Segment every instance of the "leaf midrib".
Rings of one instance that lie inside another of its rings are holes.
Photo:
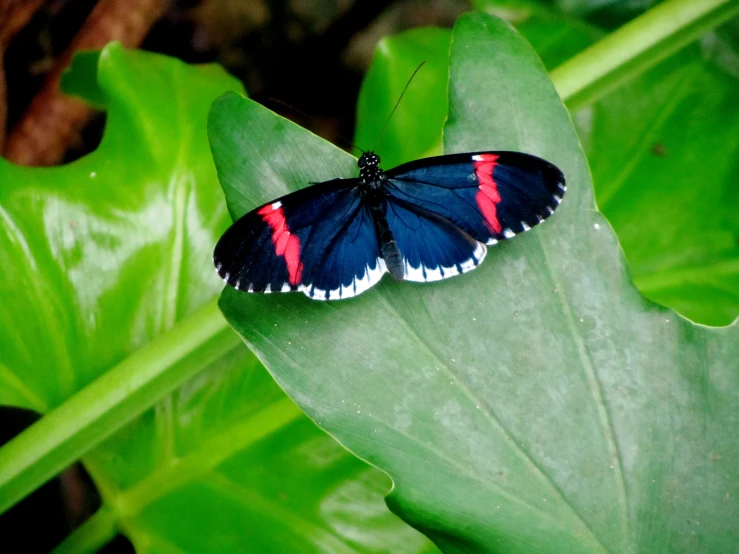
[[[523,449],[513,436],[493,413],[484,408],[485,402],[476,397],[465,381],[460,378],[433,349],[423,338],[400,314],[395,306],[388,300],[386,296],[382,295],[381,300],[396,316],[403,325],[409,335],[431,358],[435,360],[447,375],[457,383],[462,391],[471,403],[474,409],[481,412],[492,427],[496,429],[523,463],[527,465],[542,483],[550,489],[550,493],[568,507],[575,519],[580,522],[601,548],[603,552],[609,552],[588,524],[572,505],[549,475],[544,472],[536,463],[527,451]],[[527,502],[514,494],[509,493],[495,483],[487,480],[480,480],[478,476],[470,475],[467,469],[461,466],[455,461],[446,457],[439,451],[415,438],[387,425],[383,422],[379,422],[419,444],[439,458],[451,464],[462,473],[469,476],[477,482],[484,483],[489,490],[512,498],[517,502],[555,522],[560,521],[541,509]]]

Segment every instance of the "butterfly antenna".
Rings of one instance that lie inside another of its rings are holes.
[[[278,104],[303,117],[314,122],[315,122],[319,119],[315,116],[311,115],[295,107],[290,104],[274,97],[270,97],[266,99],[274,104]],[[353,143],[341,134],[337,132],[337,136],[346,144],[358,150],[363,153],[365,152],[364,150]]]
[[[404,95],[415,76],[421,68],[427,61],[422,61],[414,71],[408,80],[399,97],[394,107],[383,126],[379,135],[371,151],[371,153],[375,151],[390,120],[397,109]]]

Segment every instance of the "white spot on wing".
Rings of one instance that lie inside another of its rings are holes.
[[[347,286],[342,285],[340,288],[339,297],[340,298],[342,298],[354,296],[354,284],[355,280],[353,280],[351,284]]]
[[[553,197],[557,204],[560,204],[562,200],[562,198],[556,195],[553,195]]]
[[[472,158],[472,160],[477,161],[484,161],[484,159],[482,155],[473,155]]]
[[[532,228],[524,222],[522,222],[522,228],[524,232],[529,230]]]
[[[417,282],[422,282],[426,280],[423,274],[423,270],[422,266],[417,267],[413,267],[407,260],[404,260],[404,279],[407,280]]]
[[[289,283],[285,282],[287,283],[283,283],[281,290],[281,292],[289,292],[293,289],[292,288]]]
[[[279,201],[277,201],[271,204],[271,206],[272,210],[275,211],[281,208],[282,207],[282,203]]]
[[[309,296],[314,299],[319,300],[326,300],[326,290],[316,288],[312,288],[311,294]]]
[[[361,276],[357,277],[355,276],[349,285],[342,285],[334,289],[326,291],[321,289],[313,288],[312,284],[301,286],[299,290],[311,298],[317,300],[332,300],[350,298],[358,295],[370,288],[380,280],[383,274],[387,272],[386,264],[383,259],[378,258],[375,263],[374,267],[366,266]]]
[[[516,235],[515,234],[511,229],[507,228],[503,230],[503,234],[505,238],[511,238]]]
[[[426,281],[437,281],[442,279],[441,267],[433,268],[433,269],[426,267]]]
[[[241,280],[239,279],[237,279],[234,285],[234,287],[236,290],[240,290],[240,286]]]
[[[227,271],[223,277],[223,279],[227,282],[228,282],[230,278],[230,273],[228,272]]]
[[[454,276],[459,275],[459,270],[456,266],[448,267],[441,266],[441,270],[444,278],[448,278]]]
[[[499,241],[496,239],[489,239],[486,244],[489,245],[494,245],[498,243]]]
[[[477,264],[474,258],[470,258],[460,264],[461,269],[463,274],[464,273],[473,269],[477,266]]]
[[[268,283],[265,288],[263,292],[266,294],[268,294],[272,292],[271,288],[271,284]]]
[[[353,290],[355,290],[355,295],[360,294],[368,289],[370,285],[370,277],[366,265],[363,274],[359,277],[355,276],[353,280]]]
[[[485,245],[477,241],[477,245],[473,255],[477,262],[477,264],[481,263],[484,259],[486,255],[487,249]]]

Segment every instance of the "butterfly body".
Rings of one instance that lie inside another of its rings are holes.
[[[487,246],[529,229],[553,213],[565,192],[564,176],[554,165],[534,156],[516,152],[483,152],[442,156],[409,162],[386,172],[380,168],[380,157],[368,151],[359,158],[359,178],[330,180],[296,191],[247,213],[228,229],[215,247],[214,260],[219,275],[232,287],[251,292],[285,292],[298,290],[315,299],[330,300],[356,296],[378,282],[386,271],[396,279],[423,282],[440,280],[472,270],[484,260]]]

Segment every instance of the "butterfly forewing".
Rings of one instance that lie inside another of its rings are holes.
[[[457,225],[442,217],[415,204],[406,202],[390,196],[386,202],[386,211],[388,224],[396,241],[404,262],[404,279],[417,282],[437,281],[472,270],[482,262],[486,253],[485,245],[477,241]]]
[[[557,207],[565,190],[565,180],[560,170],[548,162],[532,155],[515,152],[479,152],[427,158],[404,164],[385,173],[389,180],[388,192],[391,196],[434,213],[452,222],[478,241],[491,244],[529,229],[547,218]]]
[[[357,179],[339,179],[315,185],[287,195],[247,213],[232,225],[220,239],[214,251],[214,262],[220,276],[230,285],[238,289],[253,292],[284,292],[298,290],[315,299],[339,299],[359,294],[377,282],[384,270],[376,235],[371,220],[356,188]]]

